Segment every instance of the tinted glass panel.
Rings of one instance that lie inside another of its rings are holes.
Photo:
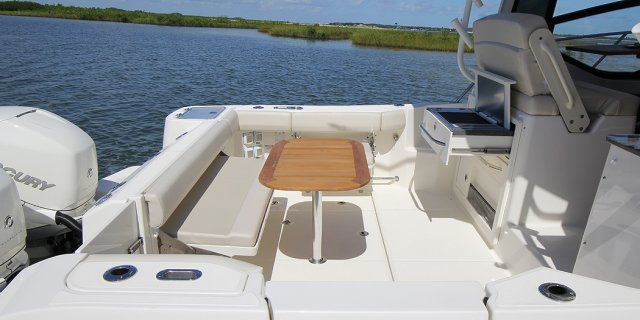
[[[618,1],[606,0],[582,0],[578,1],[574,0],[558,0],[557,3],[554,16],[556,16],[571,12],[577,11],[588,8],[610,3],[616,2]]]
[[[610,46],[614,45],[631,46],[638,43],[637,38],[630,33],[624,37],[620,34],[589,37],[588,35],[617,32],[628,32],[636,23],[640,22],[640,7],[632,7],[557,24],[553,30],[557,40],[566,37],[585,36],[584,38],[565,41],[560,40],[558,44],[562,52],[587,65],[603,71],[632,72],[640,70],[640,60],[634,54],[614,55],[609,55],[602,59],[603,55],[595,53],[590,53],[577,50],[571,50],[571,46]],[[568,0],[559,0],[558,2],[555,16],[565,13],[613,2],[612,1],[596,0],[575,1]]]
[[[548,1],[541,1],[523,0],[519,0],[515,3],[513,12],[524,13],[534,14],[539,16],[546,17],[547,11],[551,1],[547,0]]]

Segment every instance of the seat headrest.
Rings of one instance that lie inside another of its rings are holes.
[[[485,17],[476,21],[473,28],[474,38],[474,49],[478,66],[483,69],[511,79],[517,82],[512,88],[529,96],[546,95],[550,93],[548,88],[529,45],[529,38],[534,31],[541,29],[548,29],[545,21],[541,16],[519,13],[502,13]]]
[[[521,49],[529,49],[529,38],[533,31],[542,28],[548,28],[545,20],[541,17],[536,15],[520,13],[503,13],[486,16],[486,17],[475,21],[473,29],[474,33],[474,40],[477,42],[489,41],[490,42],[498,42]]]

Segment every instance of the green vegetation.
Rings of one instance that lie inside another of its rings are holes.
[[[10,11],[31,10],[36,10],[43,9],[44,5],[37,3],[33,2],[21,1],[7,1],[3,2],[0,2],[0,10],[5,11]]]
[[[0,2],[0,15],[30,16],[69,19],[105,21],[172,26],[207,27],[232,28],[243,28],[256,29],[263,25],[275,25],[285,23],[276,21],[252,20],[239,18],[194,16],[184,15],[178,13],[164,14],[139,11],[130,11],[114,8],[90,8],[56,5],[44,5],[32,2],[15,1]]]
[[[457,50],[458,35],[450,30],[435,31],[394,30],[390,29],[365,27],[313,25],[299,24],[280,21],[253,20],[238,18],[193,16],[176,13],[167,14],[153,13],[142,11],[130,11],[114,8],[90,8],[56,5],[45,5],[33,2],[21,1],[5,1],[0,3],[0,15],[28,16],[103,21],[174,26],[232,28],[256,29],[273,36],[291,37],[320,40],[344,40],[351,39],[354,44],[362,46],[442,51],[453,51]]]
[[[458,44],[458,33],[448,31],[434,32],[420,32],[373,29],[359,29],[352,34],[351,39],[354,44],[363,46],[386,47],[392,48],[411,49],[439,51],[456,51]]]
[[[280,25],[267,25],[261,26],[258,30],[273,36],[289,37],[324,40],[346,40],[350,38],[354,28],[328,26],[312,25],[290,24],[282,24]]]

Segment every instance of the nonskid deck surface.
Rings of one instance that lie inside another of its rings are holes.
[[[511,275],[497,256],[487,246],[475,229],[467,215],[452,197],[410,191],[405,188],[396,186],[377,185],[350,192],[323,193],[323,255],[329,261],[318,265],[308,262],[312,248],[311,194],[302,192],[274,191],[273,202],[258,254],[254,257],[237,257],[243,260],[262,266],[267,280],[292,281],[477,281],[483,284]]]

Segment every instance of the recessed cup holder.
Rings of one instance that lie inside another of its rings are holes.
[[[565,302],[569,302],[575,300],[576,294],[574,290],[569,287],[562,284],[554,283],[544,283],[538,287],[539,291],[543,296],[555,301]]]
[[[130,265],[120,265],[112,268],[106,271],[103,275],[103,279],[109,282],[115,282],[127,280],[133,276],[137,273],[137,267]]]

